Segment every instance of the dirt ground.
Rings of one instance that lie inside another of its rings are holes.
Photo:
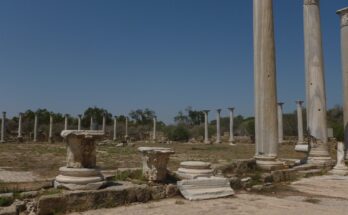
[[[259,194],[237,193],[235,197],[221,199],[190,202],[179,197],[174,199],[170,199],[144,204],[137,204],[109,209],[104,209],[89,211],[81,213],[73,213],[69,215],[111,215],[115,214],[136,215],[140,214],[145,215],[187,215],[207,215],[226,214],[247,215],[251,214],[264,215],[277,215],[281,214],[292,215],[328,215],[333,214],[340,215],[344,215],[348,214],[348,177],[328,176],[320,176],[311,178],[305,178],[277,191],[263,195]]]
[[[192,144],[188,144],[180,143],[168,145],[162,144],[153,144],[137,143],[132,147],[117,147],[110,145],[97,146],[97,165],[102,169],[109,170],[107,169],[128,168],[141,167],[141,157],[136,148],[143,146],[152,146],[169,147],[174,149],[176,153],[172,155],[169,164],[169,169],[176,170],[181,161],[190,160],[195,160],[208,161],[214,164],[222,164],[227,163],[235,159],[247,159],[253,157],[255,149],[253,144],[242,144],[235,146],[230,146],[227,144],[214,145]],[[65,165],[66,153],[66,147],[64,143],[56,143],[52,144],[44,143],[37,144],[29,143],[23,144],[0,144],[0,171],[26,171],[30,172],[37,178],[52,178],[56,176],[60,167]],[[284,145],[280,147],[279,158],[302,158],[303,154],[294,151],[294,146],[290,145]]]

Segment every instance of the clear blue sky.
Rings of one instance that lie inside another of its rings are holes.
[[[188,106],[198,109],[214,109],[236,106],[236,113],[248,116],[253,115],[253,69],[252,0],[78,0],[38,0],[34,1],[2,0],[0,4],[0,111],[6,110],[11,116],[27,109],[46,108],[53,111],[77,115],[91,105],[106,108],[114,114],[126,114],[132,109],[148,107],[155,110],[160,120],[171,122],[178,111]],[[274,0],[274,6],[277,61],[278,98],[285,103],[285,111],[292,111],[296,108],[294,101],[300,98],[304,99],[305,91],[304,84],[303,29],[302,0]],[[348,0],[321,0],[321,15],[323,36],[328,107],[342,103],[339,19],[334,11],[348,5]],[[210,115],[211,120],[215,117],[215,113]],[[228,115],[226,109],[222,115]]]

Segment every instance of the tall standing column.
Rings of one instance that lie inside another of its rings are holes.
[[[113,137],[113,141],[116,141],[117,139],[117,116],[114,116],[114,122]]]
[[[65,119],[64,126],[64,130],[68,130],[68,116],[69,115],[65,114]]]
[[[230,119],[229,134],[230,132],[229,137],[229,141],[230,145],[235,145],[234,134],[233,128],[234,126],[234,107],[229,108],[228,109],[230,112]]]
[[[5,142],[5,126],[6,116],[6,112],[2,112],[2,119],[1,134],[1,138],[0,142],[3,143]]]
[[[284,132],[283,127],[283,107],[284,103],[280,102],[278,104],[278,112],[277,110],[278,116],[278,140],[281,145],[284,141],[284,137],[283,132]]]
[[[17,140],[20,142],[24,141],[23,140],[22,133],[22,120],[23,114],[21,113],[19,113],[18,124],[18,133]]]
[[[156,142],[156,133],[157,119],[155,116],[153,119],[153,141]]]
[[[106,128],[106,114],[103,114],[102,123],[102,130],[105,134]]]
[[[206,144],[210,144],[209,138],[208,123],[208,116],[209,110],[205,110],[203,111],[205,119],[205,125],[204,123],[205,127],[203,128],[205,128],[204,139],[204,143]]]
[[[90,130],[93,130],[93,126],[94,122],[92,121],[94,121],[92,116],[90,119]]]
[[[219,144],[221,143],[221,134],[220,123],[220,119],[221,109],[217,109],[216,112],[217,110],[216,125],[216,143]]]
[[[37,136],[38,122],[38,117],[37,113],[35,113],[34,122],[34,132],[33,136],[34,134],[33,138],[33,142],[37,142]]]
[[[303,101],[298,100],[297,102],[296,100],[297,108],[297,121],[298,127],[297,125],[298,129],[298,140],[297,145],[301,145],[305,144],[304,139],[303,126],[303,122],[302,107]]]
[[[128,137],[128,117],[126,117],[125,120],[125,138],[127,141]]]
[[[348,59],[348,7],[342,9],[337,11],[337,14],[340,16],[341,20],[341,57],[343,80],[343,105],[344,125],[344,142],[346,153],[346,159],[348,159],[348,128]]]
[[[305,52],[305,59],[307,106],[308,124],[307,122],[310,139],[310,146],[311,148],[309,153],[308,162],[320,165],[331,161],[328,151],[327,138],[326,101],[324,75],[324,68],[321,33],[320,15],[319,0],[304,0],[304,30]]]
[[[80,113],[78,116],[78,129],[80,132],[81,128],[81,120],[82,116]]]
[[[53,141],[53,117],[54,116],[50,115],[49,130],[49,138],[48,139],[49,143],[52,143]]]
[[[255,120],[256,162],[259,167],[263,169],[273,169],[282,167],[283,163],[276,160],[278,153],[277,107],[276,76],[275,48],[274,35],[273,10],[272,0],[253,0],[254,27],[254,63],[255,107]]]

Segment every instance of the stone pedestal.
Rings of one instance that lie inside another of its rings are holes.
[[[259,168],[264,169],[280,168],[282,166],[282,162],[277,161],[278,149],[278,139],[277,106],[276,75],[275,48],[274,35],[273,10],[273,0],[253,0],[254,26],[254,65],[255,115],[255,131],[256,153],[255,157]]]
[[[211,169],[211,163],[198,161],[186,161],[180,163],[180,167],[177,171],[176,173],[180,179],[195,179],[201,177],[211,177],[214,175],[214,171],[215,170]]]
[[[98,189],[105,184],[104,179],[100,171],[96,166],[96,147],[95,140],[104,136],[104,132],[100,131],[87,131],[65,130],[60,134],[65,140],[67,144],[67,165],[59,169],[60,173],[56,178],[55,183],[55,187],[63,187],[67,189],[74,190],[83,190]]]
[[[348,174],[348,168],[345,163],[345,147],[343,143],[344,142],[338,142],[337,145],[337,163],[335,167],[330,172],[331,174],[338,175],[347,176]]]
[[[327,138],[326,100],[324,72],[324,65],[322,45],[322,40],[320,18],[320,13],[319,0],[304,0],[304,31],[305,53],[306,90],[307,108],[307,122],[310,139],[310,150],[308,158],[308,162],[317,165],[325,165],[332,162],[328,152]]]
[[[143,169],[143,175],[150,181],[165,181],[167,176],[167,164],[169,160],[170,155],[175,153],[174,152],[173,150],[169,148],[151,147],[141,147],[137,149],[141,152],[142,157]]]
[[[211,142],[209,141],[209,137],[208,122],[208,116],[209,110],[205,110],[203,111],[205,119],[204,128],[204,143],[206,144],[210,144]]]

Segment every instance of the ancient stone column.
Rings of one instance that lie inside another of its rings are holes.
[[[93,121],[93,117],[91,117],[90,120],[90,130],[93,130],[93,126],[94,122]]]
[[[337,11],[337,13],[340,17],[341,21],[341,61],[342,65],[343,83],[343,104],[344,126],[344,142],[346,151],[348,151],[348,59],[348,7],[342,9]],[[348,157],[346,152],[346,159],[348,159]]]
[[[104,136],[104,133],[101,131],[86,131],[63,130],[61,136],[66,140],[67,146],[67,161],[66,166],[59,169],[60,174],[56,178],[54,185],[57,188],[63,187],[67,189],[74,190],[95,190],[101,188],[105,183],[104,178],[100,171],[96,165],[96,145],[95,140],[100,138]]]
[[[297,108],[297,116],[298,132],[298,140],[297,145],[305,144],[304,139],[303,126],[303,122],[302,107],[303,101],[298,100],[297,102],[296,100]]]
[[[278,104],[278,112],[277,110],[278,116],[278,141],[280,144],[284,142],[283,131],[283,107],[284,103],[280,102]]]
[[[337,162],[335,167],[329,173],[336,175],[348,176],[348,168],[345,163],[345,147],[343,142],[338,142],[337,145]]]
[[[206,144],[210,144],[209,138],[208,123],[208,116],[209,110],[205,110],[203,111],[205,119],[205,123],[204,126],[205,124],[205,128],[204,143]]]
[[[153,141],[156,142],[156,130],[157,120],[155,116],[153,119]]]
[[[105,132],[106,130],[106,114],[103,114],[102,123],[102,131]]]
[[[82,116],[80,113],[78,116],[78,130],[81,130],[81,120]]]
[[[53,141],[53,117],[54,116],[50,115],[49,130],[49,138],[48,139],[49,143],[52,143]]]
[[[113,141],[116,141],[117,139],[117,116],[114,116],[114,122],[113,137]]]
[[[217,110],[216,125],[216,133],[217,131],[216,138],[216,143],[219,144],[221,143],[221,134],[220,123],[220,119],[221,109],[217,109],[216,112]]]
[[[319,0],[304,0],[304,30],[305,52],[305,61],[307,105],[308,131],[309,131],[311,148],[309,153],[308,162],[311,163],[321,165],[331,161],[328,151],[327,141],[328,139],[327,134],[326,105],[326,101],[324,77],[324,68],[321,31],[320,17]]]
[[[125,120],[125,138],[127,141],[128,137],[128,117],[126,117]]]
[[[18,134],[17,139],[20,143],[21,142],[23,141],[22,132],[22,120],[23,114],[21,113],[19,113],[18,128]]]
[[[273,10],[272,0],[253,0],[254,27],[254,64],[255,116],[255,130],[256,152],[255,158],[258,166],[263,169],[274,169],[283,167],[283,163],[276,160],[278,153],[277,105],[276,76],[275,48],[274,35]]]
[[[3,143],[5,142],[5,126],[6,116],[6,112],[2,112],[2,120],[1,133],[1,137],[0,142]]]
[[[33,142],[37,142],[37,137],[38,123],[38,116],[35,112],[34,123],[34,131],[33,138]]]
[[[64,130],[68,130],[68,116],[66,113],[65,117]]]
[[[234,127],[234,107],[229,108],[228,109],[230,112],[230,119],[229,134],[230,132],[229,137],[229,141],[230,145],[235,145],[234,136],[233,125]]]

